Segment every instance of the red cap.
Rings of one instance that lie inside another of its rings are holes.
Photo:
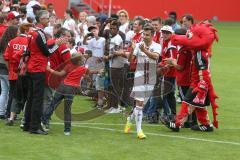
[[[16,18],[20,18],[21,16],[18,12],[14,11],[10,11],[12,12],[9,12],[7,16],[7,20],[11,20]]]

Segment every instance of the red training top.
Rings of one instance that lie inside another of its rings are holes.
[[[67,74],[63,82],[66,86],[67,85],[75,87],[79,87],[80,86],[80,82],[81,78],[85,75],[88,69],[84,66],[74,65],[76,64],[70,63],[63,69],[67,72]]]
[[[28,72],[46,72],[46,68],[48,60],[48,58],[47,57],[54,53],[58,48],[59,46],[55,44],[53,44],[48,46],[47,44],[47,40],[44,31],[41,29],[36,29],[28,33],[32,36],[31,41],[29,47],[30,53],[30,57],[28,63]]]
[[[177,59],[177,64],[183,67],[181,70],[177,70],[176,68],[176,77],[177,85],[180,86],[190,86],[190,77],[191,65],[192,55],[191,51],[185,50],[186,51],[181,51],[180,49]]]
[[[18,52],[22,51],[27,47],[29,38],[25,34],[21,34],[21,35],[13,39],[9,42],[4,54],[4,58],[7,62],[8,61],[9,80],[17,80],[18,78],[18,74],[16,72],[16,68],[19,66],[16,66],[16,64],[14,60],[14,55]]]
[[[160,66],[162,66],[162,67],[166,65],[166,64],[163,60],[166,58],[172,58],[176,59],[177,57],[177,52],[178,54],[176,46],[172,45],[170,40],[168,41],[164,41],[163,44],[162,49],[162,53],[161,58],[162,56],[162,61],[160,62]],[[167,77],[176,77],[176,69],[174,67],[170,67],[165,73],[164,76]]]

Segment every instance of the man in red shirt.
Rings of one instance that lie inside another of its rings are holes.
[[[135,19],[133,25],[133,30],[127,32],[126,35],[126,41],[130,42],[139,43],[141,40],[142,42],[142,35],[143,31],[144,21],[142,18],[139,17]]]
[[[164,60],[166,64],[168,64],[176,69],[176,79],[179,92],[179,94],[181,101],[183,101],[191,83],[190,78],[191,65],[192,57],[192,51],[181,48],[178,45],[179,49],[178,52],[177,59],[171,58],[165,58]],[[197,120],[195,112],[193,110],[193,113],[188,117],[188,121],[184,123],[184,127],[188,128],[192,126],[197,125]],[[187,30],[182,28],[183,29],[177,29],[175,32],[175,34],[182,35],[186,35]]]
[[[64,43],[59,46],[59,47],[55,52],[55,53],[50,56],[49,59],[50,65],[53,70],[61,70],[64,66],[64,62],[68,61],[69,60],[71,56],[70,51],[70,49],[68,48],[66,43]],[[51,77],[49,72],[46,72],[46,78],[44,92],[43,108],[43,112],[50,106],[52,98],[53,98],[53,89],[54,89],[60,84],[61,80],[59,77],[51,75]],[[54,44],[56,42],[57,38],[62,38],[71,39],[71,35],[69,31],[67,29],[63,28],[61,28],[56,34],[54,39],[51,39],[47,41],[47,44],[50,45]],[[47,127],[46,125],[45,127]]]
[[[10,12],[9,12],[7,16],[8,26],[14,25],[18,25],[21,17],[23,16],[21,15],[17,12],[16,11],[12,11]]]
[[[60,44],[65,43],[66,43],[66,39],[58,39],[55,43],[55,44],[48,46],[47,43],[46,37],[42,29],[34,29],[33,31],[29,33],[32,36],[30,42],[29,46],[30,56],[27,64],[27,68],[28,72],[27,71],[28,83],[28,98],[25,110],[25,123],[23,129],[25,131],[29,131],[31,132],[29,133],[46,135],[47,133],[41,129],[41,124],[42,107],[43,101],[44,89],[45,75],[48,59],[47,57],[54,53],[59,47]],[[43,10],[39,12],[39,21],[42,25],[46,27],[48,25],[49,19],[49,15],[48,11]]]
[[[163,87],[162,90],[162,94],[161,92],[163,102],[164,116],[168,119],[174,119],[174,117],[176,113],[176,108],[175,89],[175,83],[176,71],[174,67],[167,64],[166,64],[164,60],[167,58],[177,59],[177,50],[176,46],[172,45],[170,38],[174,32],[171,26],[166,25],[161,28],[161,29],[163,40],[162,53],[161,58],[162,56],[162,60],[159,65],[160,67],[159,69],[161,74],[163,75],[162,79],[162,83],[161,81]]]

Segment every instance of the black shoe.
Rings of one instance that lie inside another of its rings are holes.
[[[12,120],[8,119],[6,123],[7,126],[13,126],[14,124],[14,120]]]
[[[187,121],[187,122],[184,123],[183,128],[191,128],[192,127],[192,123]]]
[[[196,126],[192,126],[191,129],[195,131],[209,132],[213,132],[213,130],[214,130],[212,126],[208,125],[194,125]]]
[[[47,135],[49,133],[47,132],[46,132],[40,129],[36,130],[31,130],[30,133],[33,134]]]
[[[180,127],[178,126],[173,122],[167,122],[166,125],[168,128],[175,132],[179,132],[180,131]]]
[[[21,127],[22,131],[27,132],[30,130],[29,127],[23,124],[21,126],[20,124],[20,129]]]
[[[148,123],[151,124],[158,124],[159,122],[158,118],[155,116],[153,116],[149,118]]]
[[[24,127],[19,127],[23,130],[21,131],[28,132],[29,130],[29,128],[22,126]]]
[[[162,123],[165,125],[170,122],[170,120],[168,116],[163,115],[159,117],[159,119],[161,122]]]

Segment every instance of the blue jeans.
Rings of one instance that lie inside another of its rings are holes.
[[[43,114],[45,111],[51,104],[53,97],[54,90],[47,86],[44,87],[44,92],[43,107]]]
[[[144,107],[144,111],[143,112],[148,116],[153,116],[154,115],[157,108],[158,98],[157,100],[158,97],[151,96]]]
[[[70,131],[71,127],[71,106],[73,101],[74,95],[72,94],[65,94],[62,92],[60,92],[56,91],[53,97],[53,99],[49,107],[47,107],[43,114],[42,119],[43,124],[48,124],[52,114],[53,114],[54,110],[58,107],[62,100],[63,98],[64,100],[64,125],[65,131]]]
[[[0,115],[5,115],[8,101],[9,85],[8,75],[1,75],[0,73],[1,88],[0,103]]]
[[[171,77],[164,77],[163,82],[164,82],[163,85],[163,91],[162,95],[163,105],[164,115],[168,116],[171,115],[175,115],[176,113],[176,107],[175,90],[175,78]],[[166,89],[169,84],[171,86],[170,89]],[[164,86],[165,85],[167,86]]]

